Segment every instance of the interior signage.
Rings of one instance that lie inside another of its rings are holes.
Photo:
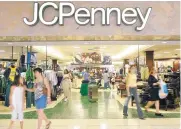
[[[64,21],[66,18],[70,18],[72,17],[74,18],[76,23],[80,25],[85,25],[89,24],[93,25],[98,24],[94,22],[98,19],[95,18],[96,13],[101,13],[101,24],[105,26],[112,24],[116,24],[114,23],[110,23],[110,17],[111,15],[115,17],[117,26],[123,25],[127,25],[132,26],[130,25],[135,25],[135,29],[136,31],[140,31],[144,29],[146,25],[150,15],[152,8],[148,7],[144,13],[139,7],[133,8],[129,7],[122,10],[120,8],[116,8],[106,7],[108,8],[96,7],[97,8],[92,7],[89,9],[84,7],[78,8],[75,7],[74,4],[66,2],[61,3],[57,4],[52,2],[46,2],[40,5],[39,3],[35,2],[34,5],[33,18],[31,21],[29,18],[25,17],[23,19],[24,23],[29,26],[33,26],[40,22],[47,26],[51,26],[56,24],[63,25],[65,24]],[[55,11],[55,15],[53,14],[54,15],[52,20],[50,21],[46,21],[44,17],[46,16],[44,15],[51,15],[44,11],[48,8],[53,8]],[[56,15],[56,10],[58,13],[57,17]],[[69,11],[65,11],[68,9],[69,7]],[[117,15],[113,15],[114,12]]]

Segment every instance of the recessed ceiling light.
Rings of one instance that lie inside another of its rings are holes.
[[[0,50],[1,53],[5,52],[5,50]]]
[[[169,52],[163,52],[166,53],[171,53]]]
[[[99,48],[104,49],[106,48],[106,46],[102,46]]]
[[[164,41],[161,43],[165,44],[168,42]]]
[[[181,51],[181,49],[174,49],[177,50]]]
[[[8,43],[8,45],[12,45],[12,43]]]
[[[74,48],[79,49],[81,47],[75,46],[74,47]]]

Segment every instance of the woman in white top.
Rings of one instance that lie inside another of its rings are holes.
[[[136,68],[133,64],[132,66],[130,66],[128,74],[126,78],[126,84],[127,94],[127,98],[126,98],[124,106],[123,113],[124,116],[128,116],[127,111],[128,113],[128,105],[131,98],[133,96],[136,102],[137,109],[138,115],[140,119],[144,119],[142,109],[141,111],[140,105],[137,94],[137,79],[136,72]]]
[[[69,98],[70,100],[71,94],[71,90],[72,84],[71,80],[70,75],[67,69],[66,70],[65,68],[62,82],[62,86],[65,98],[64,101],[66,102]]]
[[[20,122],[21,129],[23,129],[23,112],[24,108],[25,96],[25,91],[23,85],[23,79],[20,75],[16,75],[14,81],[13,85],[11,86],[10,97],[9,96],[10,102],[10,107],[12,111],[11,118],[11,122],[8,129],[12,129],[12,126],[13,124],[16,120],[17,118]]]

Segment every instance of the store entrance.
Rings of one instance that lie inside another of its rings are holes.
[[[140,102],[144,106],[147,102],[149,100],[140,94],[145,94],[145,89],[148,85],[148,78],[150,69],[153,67],[158,70],[158,74],[162,77],[165,82],[174,85],[169,85],[169,88],[173,91],[173,95],[169,101],[165,104],[165,100],[160,100],[160,105],[163,112],[166,109],[176,113],[178,110],[179,93],[180,89],[179,88],[180,82],[174,83],[173,80],[179,80],[180,66],[180,46],[178,42],[174,41],[111,41],[63,41],[61,42],[28,42],[2,43],[0,50],[0,69],[1,73],[0,78],[0,100],[2,103],[0,106],[0,112],[6,110],[7,114],[9,111],[7,107],[8,105],[7,98],[10,85],[4,85],[3,81],[4,77],[4,72],[13,65],[17,68],[19,73],[24,77],[25,83],[29,88],[33,88],[33,83],[32,70],[37,67],[41,68],[44,74],[48,79],[51,84],[53,107],[45,111],[49,116],[49,118],[85,118],[89,119],[102,118],[123,118],[122,114],[124,102],[127,95],[125,84],[125,78],[129,71],[130,66],[135,65],[138,83],[138,90]],[[71,84],[71,97],[65,98],[62,83],[66,68],[69,72]],[[93,103],[90,102],[89,83],[94,80],[97,83],[93,83],[98,87],[97,99],[98,98],[97,102]],[[35,110],[33,94],[26,92],[26,106],[27,110]],[[132,108],[128,115],[132,118],[138,117],[134,115],[136,108],[134,101],[131,101],[130,108]],[[109,87],[105,87],[105,80],[103,76],[106,71],[109,73]],[[24,115],[26,119],[27,117],[36,118],[35,112],[30,112]],[[153,111],[145,115],[148,117],[153,117]],[[168,112],[168,117],[172,117],[175,115]],[[86,72],[88,76],[84,76]],[[85,80],[88,81],[85,85]]]

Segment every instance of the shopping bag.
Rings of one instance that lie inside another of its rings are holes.
[[[161,81],[160,82],[160,86],[159,95],[160,99],[162,99],[166,98],[168,94],[168,90],[167,85],[165,82]]]

